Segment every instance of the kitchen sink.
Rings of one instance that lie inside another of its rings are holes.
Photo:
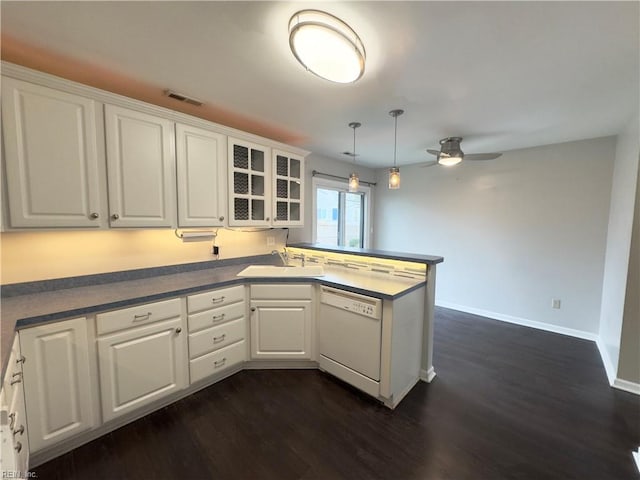
[[[286,266],[264,265],[250,265],[236,275],[240,277],[315,277],[324,275],[324,270],[321,265],[299,266]]]

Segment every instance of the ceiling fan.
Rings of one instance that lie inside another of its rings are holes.
[[[425,167],[438,164],[446,166],[452,166],[460,163],[463,159],[468,160],[491,160],[500,157],[503,153],[488,153],[466,154],[461,150],[460,144],[463,139],[462,137],[447,137],[439,141],[441,148],[440,152],[437,150],[427,149],[427,152],[436,156],[436,161],[422,165]]]

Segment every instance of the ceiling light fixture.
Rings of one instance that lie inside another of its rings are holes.
[[[389,172],[388,189],[400,189],[400,174],[399,169],[396,165],[397,141],[397,117],[405,112],[400,109],[396,109],[389,112],[389,113],[395,120],[394,147],[394,154],[393,167],[389,168]]]
[[[349,127],[353,129],[353,152],[343,152],[346,154],[353,157],[354,161],[354,168],[355,170],[356,158],[356,129],[360,127],[362,123],[356,122],[349,123]],[[349,175],[348,191],[353,193],[358,191],[359,187],[359,178],[358,173],[354,171]]]
[[[328,13],[317,10],[303,10],[294,14],[289,21],[289,42],[291,50],[295,57],[307,70],[316,75],[327,80],[338,83],[351,83],[361,78],[364,72],[366,56],[364,47],[359,37],[350,26],[338,18]]]
[[[458,164],[462,161],[463,157],[462,153],[458,154],[452,154],[452,155],[445,153],[439,153],[437,160],[438,164],[445,166],[453,166]]]

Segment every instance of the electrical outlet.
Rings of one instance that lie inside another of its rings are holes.
[[[217,256],[218,254],[219,256],[219,246],[215,246],[215,244],[212,248],[212,254]]]
[[[274,246],[275,244],[275,237],[273,236],[267,236],[267,246]]]
[[[551,303],[552,303],[551,305],[553,309],[560,309],[561,307],[561,299],[557,299],[553,298]]]

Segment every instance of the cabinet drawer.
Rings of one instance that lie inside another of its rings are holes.
[[[215,290],[195,295],[191,295],[187,297],[188,312],[191,313],[226,305],[245,300],[244,286],[241,285],[228,288]]]
[[[284,300],[312,299],[312,285],[288,284],[256,284],[251,286],[251,299]]]
[[[207,377],[225,370],[244,361],[246,357],[246,351],[245,340],[239,342],[190,361],[190,375],[191,383],[194,383]]]
[[[245,318],[241,318],[236,320],[189,335],[189,358],[192,359],[227,346],[245,338],[246,328]]]
[[[188,316],[188,323],[189,333],[192,333],[202,329],[219,325],[223,323],[238,319],[244,317],[246,308],[245,302],[242,302],[218,308],[208,310]]]
[[[177,317],[181,315],[181,308],[180,299],[175,299],[152,303],[105,313],[97,315],[97,334],[100,335],[125,329],[136,326],[143,325],[167,319]]]

